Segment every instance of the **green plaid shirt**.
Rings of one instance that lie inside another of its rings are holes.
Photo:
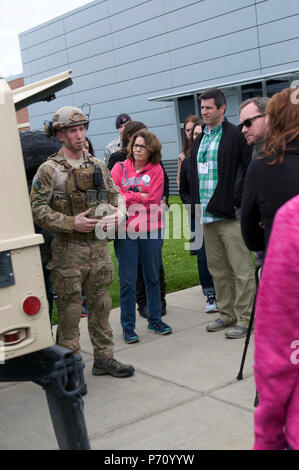
[[[222,134],[222,124],[214,128],[209,131],[207,125],[204,130],[204,135],[201,141],[198,152],[198,166],[199,188],[200,201],[202,206],[203,216],[202,223],[209,223],[221,220],[223,219],[221,218],[209,213],[206,210],[208,204],[215,191],[218,181],[217,163],[218,163],[217,157],[219,144]],[[200,163],[208,163],[208,171],[206,174],[199,171]]]

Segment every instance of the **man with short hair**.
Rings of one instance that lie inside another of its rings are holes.
[[[239,127],[246,139],[249,146],[253,147],[252,159],[256,158],[257,155],[263,151],[265,144],[265,139],[267,130],[266,115],[266,107],[271,98],[265,97],[254,97],[242,102],[240,106],[240,123]],[[258,265],[262,265],[264,260],[265,250],[254,252],[255,259]]]
[[[94,352],[93,375],[109,374],[115,377],[127,377],[134,374],[133,366],[121,363],[113,357],[113,335],[109,320],[112,301],[109,294],[109,287],[113,279],[113,264],[110,257],[107,239],[98,239],[94,230],[99,226],[105,231],[113,228],[127,216],[124,202],[118,191],[106,166],[99,160],[91,156],[84,148],[89,118],[81,109],[71,106],[64,106],[57,111],[52,122],[46,125],[46,135],[56,135],[62,145],[59,151],[40,166],[32,182],[31,201],[34,219],[38,226],[53,233],[53,240],[51,246],[51,258],[47,266],[51,273],[51,281],[57,297],[58,323],[56,338],[57,344],[70,349],[77,355],[80,351],[80,339],[79,326],[82,308],[82,287],[84,290],[88,305],[88,329]],[[92,215],[92,208],[88,206],[89,194],[95,196],[96,203],[100,205],[100,192],[106,194],[112,214],[99,219]]]
[[[121,141],[124,128],[127,122],[131,121],[131,117],[127,114],[121,114],[116,117],[115,126],[119,133],[119,137],[111,142],[105,147],[104,154],[104,161],[107,166],[109,161],[111,155],[115,152],[120,150],[121,148]]]
[[[255,293],[254,269],[250,253],[244,243],[241,233],[239,220],[236,216],[236,211],[240,208],[242,195],[242,191],[246,170],[250,160],[249,148],[238,127],[229,122],[224,116],[226,108],[226,101],[223,92],[217,89],[211,89],[206,91],[200,96],[201,106],[201,112],[205,125],[203,132],[196,138],[191,151],[191,162],[193,178],[190,185],[191,204],[201,204],[204,235],[208,267],[213,279],[216,291],[217,303],[220,314],[218,318],[207,325],[207,331],[214,332],[230,327],[224,335],[228,338],[241,338],[246,336]]]
[[[253,146],[253,151],[252,158],[255,158],[257,154],[263,150],[265,142],[265,138],[267,129],[266,120],[266,108],[268,103],[270,99],[266,97],[254,97],[247,100],[241,103],[240,108],[240,126],[241,131],[246,139],[249,146]]]

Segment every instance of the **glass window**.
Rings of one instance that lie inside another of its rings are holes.
[[[186,96],[178,98],[178,104],[179,114],[180,124],[183,124],[187,116],[191,114],[195,115],[195,109],[194,96],[192,95],[190,96]]]
[[[241,87],[242,101],[244,101],[251,98],[259,96],[263,96],[262,82],[257,82],[257,83],[247,84],[249,85],[244,85]]]
[[[272,97],[275,93],[279,92],[285,88],[288,88],[289,86],[289,81],[287,80],[277,80],[273,79],[275,80],[268,80],[266,83],[267,95],[268,97]]]

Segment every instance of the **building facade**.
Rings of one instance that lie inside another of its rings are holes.
[[[40,103],[29,107],[31,129],[41,129],[45,120],[50,120],[58,107],[68,104],[80,106],[86,103],[91,107],[91,123],[88,134],[99,158],[103,158],[104,149],[107,143],[116,137],[115,118],[119,113],[129,113],[132,119],[144,122],[156,134],[163,144],[163,159],[171,180],[171,193],[176,193],[175,177],[178,153],[181,147],[181,135],[184,119],[189,114],[199,114],[198,98],[204,89],[216,86],[224,90],[227,98],[227,118],[237,124],[239,117],[238,106],[242,100],[255,95],[270,96],[299,78],[299,40],[298,36],[299,10],[299,0],[282,1],[278,0],[125,0],[96,0],[84,6],[20,34],[20,41],[25,85],[68,69],[72,69],[73,85],[57,94],[57,99],[49,104]]]

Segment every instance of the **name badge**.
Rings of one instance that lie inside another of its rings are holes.
[[[199,174],[208,174],[209,168],[208,162],[202,163],[204,162],[199,162],[198,166],[198,170]]]

